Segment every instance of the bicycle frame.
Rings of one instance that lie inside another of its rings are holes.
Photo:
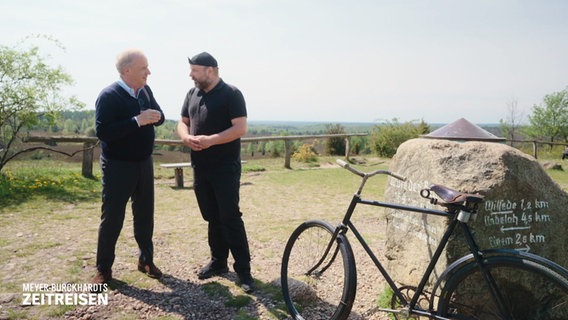
[[[361,194],[367,179],[377,174],[385,174],[404,181],[404,177],[385,170],[378,170],[366,173],[349,166],[345,161],[337,160],[339,165],[362,178],[359,188],[353,196],[341,222],[335,227],[322,220],[306,221],[296,228],[286,244],[281,271],[282,287],[286,304],[294,318],[303,319],[304,311],[298,309],[306,308],[305,315],[318,318],[329,312],[329,317],[336,319],[346,319],[351,311],[356,295],[357,274],[354,253],[346,235],[351,230],[393,292],[391,308],[374,308],[374,310],[391,313],[405,318],[416,316],[442,320],[470,318],[483,319],[490,315],[494,319],[524,319],[530,314],[532,319],[542,315],[552,315],[548,319],[563,318],[568,311],[567,297],[568,289],[568,270],[544,257],[511,249],[498,249],[480,250],[468,223],[477,216],[479,203],[483,201],[483,195],[460,192],[441,185],[433,185],[420,191],[420,196],[434,205],[439,205],[444,208],[425,207],[384,201],[363,199]],[[388,208],[396,211],[438,216],[449,219],[432,253],[417,286],[397,285],[351,220],[358,205]],[[427,285],[457,227],[461,230],[469,252],[444,267],[431,289]],[[322,300],[312,307],[302,294],[292,297],[291,284],[299,288],[305,286],[314,290],[315,295],[321,294]],[[337,291],[328,296],[328,285],[335,285],[338,279],[343,279],[343,289],[339,297]],[[315,255],[304,261],[304,255],[313,242]],[[508,279],[518,278],[520,287],[508,285]],[[295,262],[300,262],[296,268],[289,265]],[[330,278],[324,274],[329,269],[331,273]],[[544,289],[533,293],[533,288]],[[339,265],[335,265],[336,259],[341,259]],[[429,304],[423,304],[423,300],[428,300]],[[529,300],[533,302],[529,305],[525,304]],[[309,277],[305,282],[303,276]]]
[[[450,237],[453,233],[458,224],[462,227],[463,234],[470,250],[481,269],[481,271],[492,290],[492,294],[502,308],[501,310],[507,310],[503,306],[502,299],[495,288],[494,282],[490,274],[483,266],[477,245],[470,229],[467,224],[458,220],[456,211],[445,211],[434,209],[422,208],[374,200],[368,200],[362,199],[360,195],[361,187],[358,192],[354,195],[343,219],[340,225],[337,226],[330,242],[322,258],[308,273],[313,271],[318,268],[328,255],[339,233],[344,234],[350,229],[387,282],[397,297],[406,308],[407,315],[414,314],[431,317],[442,320],[447,318],[442,317],[432,314],[432,310],[423,310],[420,308],[416,308],[420,295],[423,291]],[[440,216],[445,217],[450,219],[450,223],[446,229],[432,257],[411,300],[407,301],[402,293],[356,227],[350,220],[358,204],[367,205]],[[381,308],[378,310],[390,312],[399,312],[401,311]],[[331,258],[329,264],[334,260],[337,253],[338,247]],[[322,269],[324,270],[329,266],[326,266]]]

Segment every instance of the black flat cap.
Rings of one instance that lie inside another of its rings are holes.
[[[197,65],[211,67],[218,67],[218,64],[216,60],[213,56],[206,52],[203,52],[196,55],[191,58],[188,57],[189,64],[193,65]]]

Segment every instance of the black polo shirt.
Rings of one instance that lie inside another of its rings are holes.
[[[222,132],[232,126],[231,120],[237,118],[247,116],[245,100],[239,89],[231,85],[226,83],[221,79],[213,89],[207,93],[199,89],[195,88],[190,89],[186,96],[182,107],[181,116],[190,118],[190,134],[195,135],[210,135]],[[213,146],[204,150],[191,152],[191,160],[193,165],[197,167],[201,166],[206,167],[218,164],[236,161],[240,161],[240,138],[236,140],[223,144]]]

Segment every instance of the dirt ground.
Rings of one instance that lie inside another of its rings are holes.
[[[254,293],[246,296],[236,284],[236,276],[232,271],[225,276],[200,281],[195,273],[209,258],[206,236],[206,226],[200,216],[192,189],[190,172],[185,172],[186,188],[180,189],[174,188],[173,169],[157,169],[156,191],[155,262],[166,275],[160,281],[151,279],[136,271],[137,249],[132,232],[132,218],[128,213],[117,247],[117,258],[113,267],[114,280],[108,293],[108,305],[67,307],[22,305],[23,285],[33,283],[47,284],[88,283],[94,274],[94,263],[100,208],[100,202],[68,204],[38,203],[36,207],[14,208],[8,212],[0,212],[0,243],[2,247],[0,275],[0,319],[277,319],[285,319],[287,313],[278,293],[281,256],[290,233],[302,221],[316,217],[336,223],[346,207],[352,190],[347,189],[343,197],[319,187],[306,187],[272,183],[270,174],[250,173],[242,175],[241,204],[252,254],[252,272],[259,289]],[[387,319],[384,314],[374,312],[375,301],[383,286],[370,259],[366,257],[359,246],[352,243],[356,253],[358,272],[358,286],[356,302],[350,319]],[[384,244],[384,220],[378,219],[376,213],[363,211],[355,219],[362,232],[372,235],[371,247],[379,251]],[[248,303],[235,307],[234,302],[242,299],[250,299]],[[173,162],[181,159],[168,159]]]

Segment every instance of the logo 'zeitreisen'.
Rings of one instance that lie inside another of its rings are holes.
[[[25,283],[22,287],[23,296],[22,299],[22,305],[108,305],[108,284],[94,284],[90,283],[82,284],[70,283],[58,284],[36,283]]]

